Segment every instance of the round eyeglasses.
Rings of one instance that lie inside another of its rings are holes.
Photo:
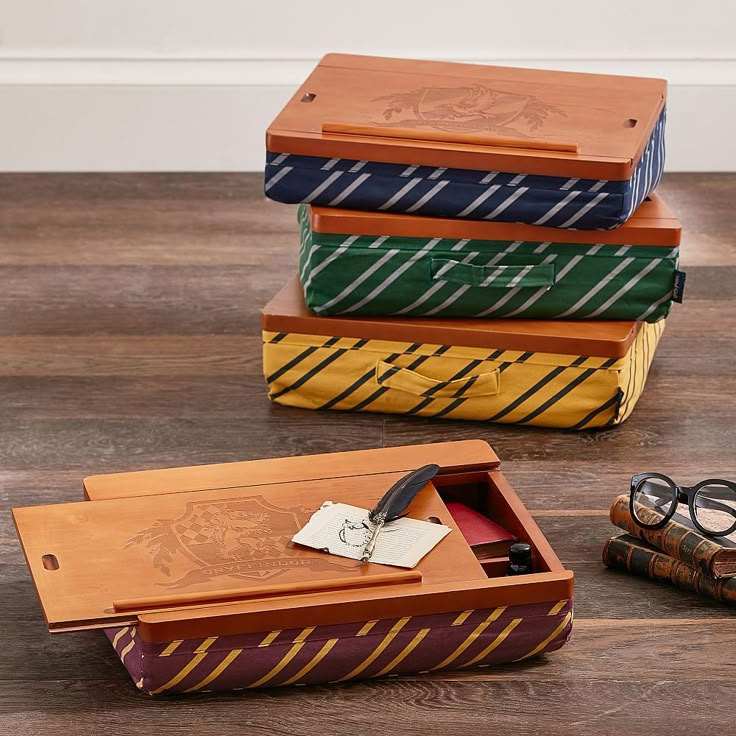
[[[736,531],[736,482],[719,479],[710,479],[704,480],[691,487],[678,486],[672,479],[665,475],[657,473],[643,473],[632,476],[630,494],[630,509],[632,517],[639,526],[646,529],[660,529],[674,516],[679,504],[687,504],[692,522],[699,531],[708,536],[727,536]]]

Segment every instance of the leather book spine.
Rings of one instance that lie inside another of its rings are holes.
[[[715,566],[717,553],[724,548],[716,542],[672,519],[661,529],[650,530],[640,527],[633,519],[630,512],[628,495],[619,495],[610,508],[610,519],[613,525],[618,527],[633,536],[643,540],[657,548],[669,556],[677,559],[689,565],[708,576],[716,578],[720,577]],[[650,513],[652,522],[656,521],[656,513],[647,509],[641,509],[642,520],[647,522],[646,515]]]
[[[602,558],[605,565],[610,568],[626,571],[632,574],[658,581],[668,582],[683,590],[694,592],[700,596],[712,598],[736,607],[736,579],[732,578],[718,580],[703,574],[681,561],[644,545],[629,535],[622,535],[608,540],[604,547]]]

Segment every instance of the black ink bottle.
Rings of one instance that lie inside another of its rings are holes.
[[[532,572],[532,566],[531,547],[528,543],[516,542],[511,545],[509,549],[509,561],[507,571],[507,575],[518,575],[527,574]]]

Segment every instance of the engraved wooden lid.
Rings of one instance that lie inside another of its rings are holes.
[[[675,247],[680,245],[681,226],[677,218],[659,195],[652,193],[640,206],[628,221],[615,230],[597,231],[564,230],[540,226],[511,223],[445,218],[429,218],[412,215],[362,211],[309,205],[310,224],[313,231],[330,234],[434,238],[462,238],[493,241],[498,240],[565,243],[593,243]]]
[[[620,358],[626,355],[636,336],[641,323],[633,321],[496,320],[470,319],[411,318],[399,315],[385,318],[370,317],[316,316],[307,309],[300,283],[295,275],[262,310],[262,324],[264,331],[384,340],[403,342],[539,352],[577,356],[581,355],[610,358]]]
[[[615,180],[629,180],[666,100],[667,81],[656,79],[338,54],[326,55],[266,131],[266,146],[272,152],[453,168]]]
[[[84,482],[90,501],[14,509],[13,516],[50,630],[57,632],[135,623],[139,638],[156,642],[322,625],[567,599],[572,596],[573,572],[565,570],[542,533],[500,471],[497,456],[483,440],[434,444],[94,476]],[[418,494],[409,509],[411,518],[436,517],[454,530],[412,570],[365,564],[289,544],[290,539],[325,499],[371,508],[390,486],[409,470],[433,461],[442,466],[439,475]],[[480,493],[489,512],[506,527],[535,546],[539,571],[521,578],[488,577],[469,548],[435,488],[468,488],[472,498]]]

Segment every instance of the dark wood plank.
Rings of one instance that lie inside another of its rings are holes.
[[[0,673],[0,734],[75,734],[160,734],[303,733],[318,730],[324,735],[386,731],[410,734],[514,733],[577,736],[645,731],[653,736],[675,736],[723,729],[736,715],[730,652],[736,644],[736,618],[721,604],[605,569],[599,559],[603,543],[612,530],[605,515],[613,497],[626,490],[631,473],[656,469],[688,483],[710,474],[736,478],[736,370],[736,310],[735,175],[667,175],[659,189],[685,225],[681,260],[688,272],[686,302],[673,309],[643,396],[631,419],[615,430],[583,433],[365,414],[317,413],[273,406],[266,399],[260,360],[259,310],[296,265],[298,244],[295,209],[265,200],[260,175],[119,175],[0,175],[0,485],[2,507],[81,500],[81,478],[91,473],[477,437],[488,439],[500,455],[508,477],[566,564],[576,572],[576,626],[573,641],[558,654],[496,669],[409,677],[366,684],[154,699],[138,694],[101,633],[48,636],[8,513],[0,517],[0,620],[5,623]],[[376,728],[377,713],[389,726]]]

